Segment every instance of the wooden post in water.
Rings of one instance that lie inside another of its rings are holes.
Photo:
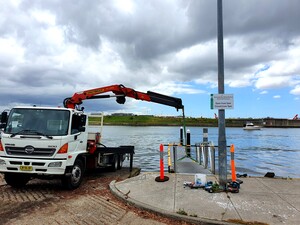
[[[180,127],[180,145],[183,145],[183,127]]]
[[[186,151],[186,155],[189,157],[191,157],[191,141],[190,130],[187,130],[187,136]]]

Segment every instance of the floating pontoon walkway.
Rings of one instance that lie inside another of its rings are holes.
[[[171,154],[172,164],[171,169],[174,170],[175,173],[184,174],[196,174],[200,173],[203,174],[212,175],[212,172],[209,170],[204,168],[204,166],[199,164],[193,157],[189,157],[187,156],[185,146],[176,146],[176,150],[171,149]],[[174,155],[175,153],[175,157]]]

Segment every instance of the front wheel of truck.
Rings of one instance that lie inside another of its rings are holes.
[[[84,169],[84,165],[82,160],[78,159],[77,159],[74,164],[70,171],[61,179],[62,183],[63,186],[67,189],[71,190],[75,189],[79,187],[82,181],[83,177]]]
[[[30,176],[26,174],[16,173],[5,173],[4,176],[4,178],[7,184],[14,188],[21,188],[25,186],[28,182],[30,180]]]

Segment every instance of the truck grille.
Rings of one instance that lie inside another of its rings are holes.
[[[55,153],[56,149],[54,148],[33,148],[33,151],[26,151],[26,147],[5,147],[5,149],[8,155],[23,156],[47,156],[47,157],[51,156]]]

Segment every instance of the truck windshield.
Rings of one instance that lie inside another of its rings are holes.
[[[6,133],[17,135],[18,134],[26,135],[27,134],[32,134],[50,136],[60,136],[68,134],[68,128],[69,124],[70,112],[67,110],[43,109],[27,109],[16,108],[11,110],[6,127],[4,131]]]

